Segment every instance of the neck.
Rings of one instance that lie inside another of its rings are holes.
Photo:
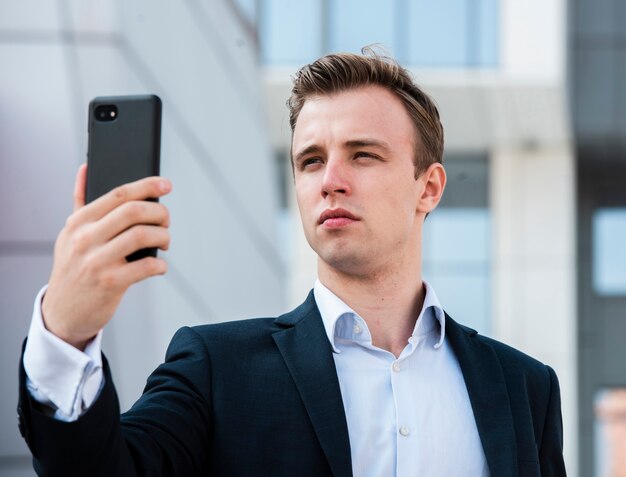
[[[372,336],[372,341],[375,346],[392,352],[397,358],[405,347],[413,331],[418,316],[424,302],[425,292],[421,276],[421,262],[414,264],[405,263],[400,267],[393,267],[393,271],[358,275],[344,273],[331,267],[319,259],[318,264],[318,274],[321,282],[365,320]]]

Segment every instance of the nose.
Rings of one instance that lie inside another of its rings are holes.
[[[325,199],[330,195],[342,194],[349,195],[351,194],[351,190],[349,178],[349,173],[342,161],[329,159],[326,164],[324,171],[321,188],[321,196]]]

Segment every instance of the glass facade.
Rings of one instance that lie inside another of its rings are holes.
[[[485,334],[489,334],[491,330],[491,217],[488,207],[488,162],[485,156],[446,157],[445,164],[448,177],[448,183],[444,197],[438,208],[427,217],[423,231],[423,278],[433,285],[444,308],[452,318]]]
[[[488,67],[495,66],[497,62],[497,0],[439,0],[435,2],[424,0],[407,1],[406,19],[408,23],[407,34],[404,40],[408,46],[405,61],[412,65],[439,67]]]
[[[596,293],[603,296],[626,296],[626,207],[615,207],[613,208],[600,208],[594,213],[592,226],[593,260],[593,288]]]
[[[293,2],[286,0],[260,0],[257,4],[258,27],[262,61],[269,65],[298,65],[307,63],[328,52],[335,51],[359,52],[363,46],[377,45],[407,66],[425,67],[490,68],[498,65],[498,19],[499,9],[497,0],[439,0],[435,2],[424,0],[391,0],[383,2],[372,0],[304,0]]]
[[[427,218],[424,228],[423,271],[424,279],[433,285],[444,308],[454,319],[484,334],[489,334],[491,329],[490,308],[490,269],[491,265],[490,254],[490,216],[487,208],[443,207]]]
[[[258,14],[261,55],[262,61],[267,64],[299,64],[317,58],[322,48],[322,11],[319,0],[300,0],[296,2],[288,0],[265,0],[260,3]]]
[[[358,52],[365,45],[376,43],[390,47],[394,44],[394,33],[398,27],[393,6],[395,2],[382,2],[375,0],[344,0],[330,2],[327,17],[328,27],[327,31],[328,39],[328,51],[343,51]]]

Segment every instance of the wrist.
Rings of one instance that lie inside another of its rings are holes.
[[[84,351],[88,343],[94,338],[97,333],[84,335],[84,334],[77,333],[58,323],[53,319],[50,318],[54,316],[46,310],[46,303],[44,299],[41,309],[42,322],[45,329],[60,339],[81,351]]]

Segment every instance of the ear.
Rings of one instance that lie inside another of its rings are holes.
[[[438,163],[434,163],[429,166],[427,170],[420,175],[417,180],[420,185],[420,192],[417,204],[416,211],[422,213],[427,214],[433,210],[439,204],[445,188],[446,180],[446,173],[442,164]]]

